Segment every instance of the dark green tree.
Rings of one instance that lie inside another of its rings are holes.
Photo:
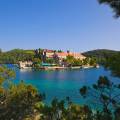
[[[63,120],[64,114],[66,110],[64,104],[65,102],[63,100],[59,101],[59,100],[55,98],[56,99],[53,99],[50,106],[46,105],[44,107],[40,108],[40,113],[42,113],[42,120]]]
[[[67,64],[70,66],[72,66],[72,65],[74,62],[74,57],[70,55],[68,55],[66,59]]]
[[[119,110],[118,109],[120,106],[120,85],[116,85],[111,82],[108,78],[104,76],[104,77],[101,76],[95,85],[94,83],[92,87],[84,86],[80,89],[80,94],[84,97],[82,98],[89,99],[89,102],[91,98],[91,103],[94,107],[96,106],[102,109],[100,110],[99,114],[97,111],[97,118],[99,115],[101,119],[99,120],[112,120],[113,118],[112,112],[116,112],[115,116],[118,115]]]
[[[35,105],[36,104],[42,100],[42,97],[33,86],[29,85],[26,85],[22,82],[17,85],[11,85],[9,89],[6,91],[5,92],[2,96],[3,98],[4,96],[4,98],[1,105],[0,106],[0,119],[3,120],[7,120],[11,119],[16,120],[22,120],[28,116],[32,116],[33,113],[34,115]]]
[[[0,49],[0,55],[2,53],[2,49]]]
[[[115,13],[115,16],[118,17],[120,16],[120,0],[98,0],[99,2],[99,3],[103,4],[107,4],[108,5],[112,8]]]
[[[90,59],[89,64],[92,66],[96,66],[97,62],[95,58],[93,57],[91,58]]]
[[[94,120],[92,119],[93,115],[93,114],[91,110],[88,106],[81,106],[73,104],[67,96],[67,100],[59,100],[55,98],[51,103],[51,105],[47,106],[49,105],[46,105],[42,107],[39,108],[41,114],[42,112],[42,116],[41,119],[44,120]]]
[[[83,60],[83,65],[88,65],[90,61],[90,57],[89,59],[88,57]]]
[[[43,96],[40,94],[38,92],[34,87],[30,85],[26,85],[22,82],[21,82],[17,85],[13,84],[11,79],[15,77],[15,72],[5,67],[1,66],[0,67],[0,120],[22,120],[27,117],[30,116],[34,115],[35,105],[36,104],[42,100]]]
[[[10,51],[4,52],[3,51],[0,55],[0,63],[4,64],[8,63],[7,64],[9,63],[16,64],[20,61],[32,61],[34,56],[34,51],[32,50],[25,50],[19,49],[15,49]]]
[[[120,77],[120,61],[119,63],[120,59],[120,53],[115,53],[117,54],[114,54],[110,57],[106,57],[106,62],[105,60],[103,65],[105,66],[105,68],[112,70],[112,74],[115,76],[116,76]]]

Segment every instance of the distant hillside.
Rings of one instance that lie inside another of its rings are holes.
[[[111,50],[103,49],[99,49],[95,50],[89,51],[82,53],[82,54],[87,57],[95,57],[99,63],[104,63],[102,62],[106,61],[106,59],[110,58],[117,55],[119,52],[120,54],[120,51]]]
[[[89,51],[83,53],[81,53],[87,57],[91,57],[102,58],[109,56],[109,57],[113,55],[113,54],[120,53],[120,51],[111,50],[103,49],[99,49],[95,50]]]
[[[18,49],[14,49],[9,51],[3,52],[6,53],[12,53],[10,54],[19,53],[27,53],[34,54],[34,50],[30,50]]]
[[[1,64],[6,63],[4,64],[9,63],[17,63],[18,61],[31,60],[33,59],[34,55],[34,50],[28,50],[18,49],[14,49],[6,52],[0,52],[0,62]]]

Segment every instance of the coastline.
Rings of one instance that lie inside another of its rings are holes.
[[[20,68],[19,66],[19,69],[27,69],[25,70],[29,69],[42,70],[61,70],[74,69],[84,69],[95,68],[99,68],[101,66],[98,65],[96,66],[79,66],[67,67],[55,66],[51,66],[47,67],[49,66],[45,67],[41,67],[37,68],[28,67]]]

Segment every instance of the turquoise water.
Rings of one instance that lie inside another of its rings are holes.
[[[90,85],[94,83],[98,80],[99,76],[102,75],[108,76],[108,78],[116,83],[120,83],[120,79],[115,77],[112,77],[110,71],[106,71],[103,67],[98,68],[100,69],[95,68],[87,69],[73,70],[47,71],[40,71],[24,70],[14,69],[16,72],[16,77],[14,81],[16,83],[17,83],[21,80],[24,80],[25,83],[34,85],[41,93],[45,93],[46,94],[46,98],[45,102],[48,104],[49,104],[51,100],[55,97],[59,98],[60,99],[65,99],[67,95],[68,96],[69,96],[74,103],[79,104],[83,103],[84,101],[80,95],[79,92],[80,87],[81,87],[84,85]]]

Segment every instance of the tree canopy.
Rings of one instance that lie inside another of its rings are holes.
[[[35,106],[37,103],[41,101],[43,97],[42,96],[40,93],[39,94],[36,88],[35,88],[31,85],[27,85],[22,81],[18,84],[16,85],[11,82],[12,78],[16,76],[15,75],[14,71],[11,70],[3,66],[0,66],[0,120],[22,120],[28,116],[32,116],[34,114]],[[7,81],[7,86],[5,86],[5,84]]]
[[[94,85],[91,87],[87,86],[83,86],[80,90],[80,93],[83,98],[88,99],[90,105],[91,103],[92,105],[96,111],[99,111],[99,116],[98,113],[97,114],[97,118],[98,116],[100,117],[101,115],[101,118],[97,119],[98,120],[113,120],[114,117],[115,119],[116,120],[120,120],[120,118],[118,118],[118,116],[120,113],[120,103],[119,105],[120,101],[120,86],[119,84],[115,84],[109,80],[106,76],[100,76],[96,84],[92,84]]]
[[[115,12],[115,16],[118,17],[120,17],[120,0],[98,0],[100,4],[106,4],[110,6],[113,10]]]

